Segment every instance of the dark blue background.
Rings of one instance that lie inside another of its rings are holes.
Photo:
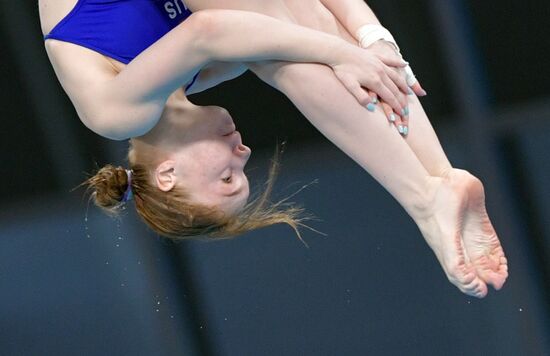
[[[489,210],[509,259],[510,277],[503,290],[482,300],[466,297],[447,281],[440,267],[415,226],[398,204],[358,166],[326,141],[301,117],[285,98],[249,75],[193,98],[197,103],[227,106],[254,152],[248,167],[252,182],[260,186],[276,141],[288,141],[276,195],[281,199],[305,184],[319,180],[293,199],[321,220],[309,222],[312,227],[326,233],[326,237],[304,229],[305,247],[287,226],[275,226],[232,240],[217,242],[194,241],[173,245],[148,231],[130,209],[119,219],[106,218],[82,197],[83,191],[71,191],[95,166],[110,162],[124,164],[125,144],[108,142],[87,131],[80,123],[55,78],[43,51],[35,2],[2,2],[0,8],[1,137],[0,214],[0,355],[496,355],[550,355],[550,243],[550,160],[548,150],[550,107],[548,19],[550,4],[540,1],[509,3],[493,1],[373,1],[369,3],[396,37],[430,96],[422,100],[453,164],[471,170],[485,182]]]

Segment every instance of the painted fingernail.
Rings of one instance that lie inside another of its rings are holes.
[[[409,131],[408,125],[407,127],[406,125],[403,129],[403,135],[406,136],[408,135]]]
[[[419,94],[422,96],[426,96],[427,94],[427,92],[426,91],[422,89],[421,93]]]
[[[403,108],[401,112],[402,116],[408,116],[409,114],[409,107],[407,106],[404,108]]]
[[[374,97],[371,102],[374,104],[377,104],[378,102],[378,98]]]
[[[408,92],[407,90],[408,95],[413,95],[414,93],[411,88],[408,88]]]
[[[366,107],[368,111],[373,112],[374,112],[376,107],[375,104],[371,103],[369,103]]]
[[[390,122],[394,122],[396,121],[396,117],[394,113],[391,113],[389,117]]]
[[[403,125],[398,125],[398,131],[401,135],[402,134],[404,133],[404,129]]]

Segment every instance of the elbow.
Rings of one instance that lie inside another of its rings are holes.
[[[118,141],[122,141],[127,140],[133,137],[134,137],[134,135],[130,135],[126,132],[123,130],[118,130],[111,128],[105,128],[101,127],[96,131],[94,131],[103,137],[111,140]]]
[[[105,95],[113,91],[103,90],[90,93],[85,97],[93,99],[76,102],[75,105],[78,115],[84,125],[95,133],[103,137],[113,140],[120,141],[144,135],[154,127],[160,118],[164,107],[164,102],[138,102],[130,101],[117,95]]]
[[[99,116],[95,116],[92,118],[83,118],[81,115],[81,119],[85,126],[95,133],[105,138],[113,140],[120,141],[128,139],[131,137],[126,130],[122,130],[114,124],[113,126],[113,122],[110,118]]]
[[[111,112],[104,110],[98,110],[92,113],[88,112],[79,114],[81,120],[85,126],[95,133],[105,138],[118,141],[126,140],[132,137],[139,136],[141,132],[134,127],[133,129],[130,125],[124,123]]]

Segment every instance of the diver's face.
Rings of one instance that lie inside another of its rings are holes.
[[[215,206],[228,213],[236,212],[245,205],[249,195],[249,185],[248,180],[243,170],[251,154],[250,148],[244,145],[232,119],[228,112],[222,108],[209,106],[210,107],[194,107],[197,111],[193,113],[195,119],[183,134],[177,135],[176,144],[171,155],[174,162],[174,173],[177,180],[176,187],[180,186],[190,194],[192,200],[208,206]]]

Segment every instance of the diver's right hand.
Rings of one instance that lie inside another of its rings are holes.
[[[383,101],[387,103],[397,112],[403,112],[407,106],[407,97],[408,87],[405,78],[393,69],[396,68],[403,68],[408,64],[401,59],[394,56],[387,56],[357,47],[350,44],[345,46],[338,56],[339,61],[331,66],[336,76],[345,87],[357,100],[361,105],[365,106],[369,104],[372,99],[367,92],[367,89],[377,94]]]

